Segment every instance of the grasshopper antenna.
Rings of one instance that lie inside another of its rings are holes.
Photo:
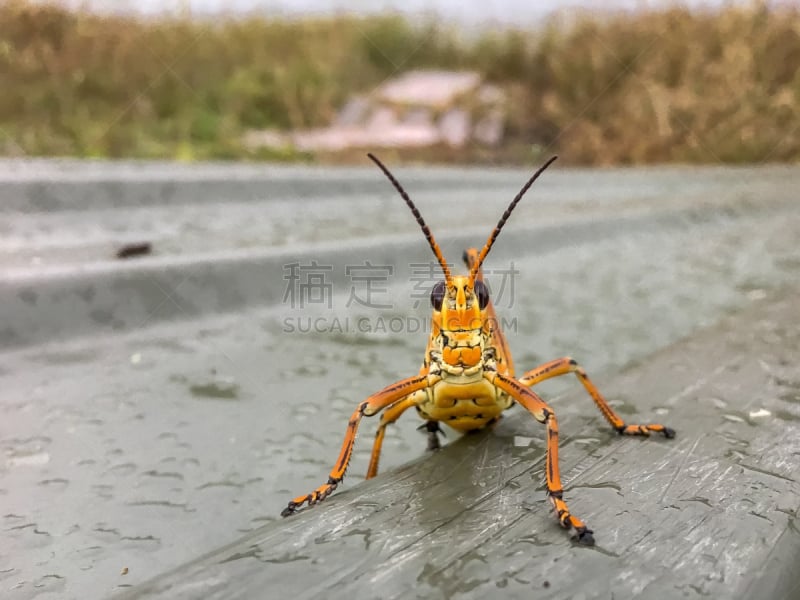
[[[452,279],[451,274],[440,248],[422,217],[419,211],[405,190],[384,164],[372,153],[366,154],[381,170],[389,180],[404,200],[410,209],[427,240],[443,271],[446,285],[450,287]]]
[[[558,157],[553,156],[533,174],[510,204],[501,217],[497,225],[490,235],[472,267],[469,274],[469,283],[470,287],[474,286],[475,279],[485,258],[488,254],[503,227],[518,203],[533,184],[538,178]]]

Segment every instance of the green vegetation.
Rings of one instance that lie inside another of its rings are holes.
[[[726,8],[712,14],[678,10],[550,22],[535,31],[503,30],[467,37],[438,23],[414,23],[395,17],[309,19],[278,21],[255,17],[209,21],[167,16],[154,19],[99,15],[21,0],[0,2],[0,153],[8,155],[61,155],[190,159],[251,157],[241,143],[242,133],[253,128],[294,128],[327,124],[349,95],[373,88],[388,77],[412,68],[475,69],[510,91],[508,143],[498,155],[481,154],[473,149],[440,155],[447,160],[530,161],[533,148],[558,151],[569,163],[616,164],[667,162],[739,163],[800,160],[800,8]],[[260,158],[298,159],[289,152]]]

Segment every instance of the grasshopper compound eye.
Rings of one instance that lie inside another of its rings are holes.
[[[486,308],[490,299],[488,287],[480,280],[476,280],[474,286],[474,291],[478,299],[480,309],[482,310]]]
[[[437,312],[441,310],[442,304],[446,290],[446,286],[444,281],[438,281],[433,287],[431,293],[431,304],[433,309]]]

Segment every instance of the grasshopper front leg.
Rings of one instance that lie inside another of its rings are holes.
[[[578,541],[588,545],[594,545],[593,531],[587,528],[585,523],[570,512],[564,500],[558,461],[558,426],[555,414],[551,408],[536,394],[512,377],[501,374],[494,371],[486,371],[483,376],[499,389],[505,392],[531,413],[537,421],[546,425],[547,429],[546,462],[546,484],[548,495],[562,527],[574,529]]]
[[[358,428],[362,417],[375,415],[383,409],[406,396],[436,383],[440,378],[424,374],[401,380],[386,387],[358,405],[349,420],[345,436],[339,456],[329,475],[328,481],[307,495],[299,496],[290,501],[281,514],[285,517],[291,515],[305,504],[312,505],[322,501],[334,491],[343,478],[351,458]]]

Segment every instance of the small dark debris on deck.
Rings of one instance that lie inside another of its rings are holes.
[[[127,244],[119,248],[116,253],[116,259],[127,259],[144,256],[151,254],[153,249],[151,242],[143,242],[139,243]]]

